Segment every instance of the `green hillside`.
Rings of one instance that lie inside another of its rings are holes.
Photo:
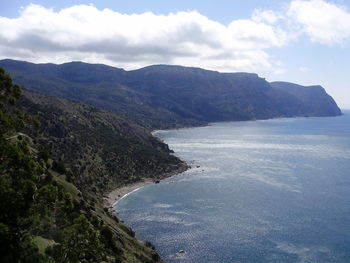
[[[36,130],[28,129],[27,133],[35,138],[41,154],[51,156],[59,166],[64,162],[66,169],[67,179],[85,192],[101,194],[111,189],[147,178],[158,179],[164,174],[177,169],[183,165],[179,159],[171,155],[167,145],[161,142],[140,126],[133,124],[118,116],[94,107],[55,97],[50,97],[33,92],[24,90],[22,98],[19,102],[19,107],[39,120],[42,124],[41,128]]]
[[[108,212],[102,205],[103,193],[115,187],[148,177],[155,179],[161,177],[166,172],[172,171],[185,166],[180,160],[170,155],[167,146],[155,139],[143,129],[107,112],[88,106],[61,99],[45,96],[24,90],[24,96],[20,96],[21,92],[20,88],[12,83],[10,76],[0,69],[0,204],[0,239],[1,261],[6,263],[21,262],[163,262],[149,242],[143,243],[135,239],[133,231]]]

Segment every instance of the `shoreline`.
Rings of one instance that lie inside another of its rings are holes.
[[[183,172],[191,168],[188,164],[184,162],[183,164],[174,171],[163,174],[157,179],[145,178],[141,181],[121,186],[111,191],[106,195],[103,196],[103,206],[109,210],[112,214],[116,212],[112,207],[120,200],[133,192],[138,190],[150,184],[155,183],[156,180],[160,182],[164,179],[170,177],[174,176]],[[304,116],[282,117],[276,117],[265,119],[236,120],[230,120],[217,122],[213,122],[205,123],[201,125],[192,125],[181,127],[171,128],[158,130],[154,130],[150,132],[152,136],[154,136],[160,140],[162,140],[155,135],[158,133],[164,131],[176,130],[181,129],[187,129],[203,127],[211,126],[216,123],[252,121],[261,121],[279,119],[303,118],[322,117],[337,117],[345,115],[342,111],[339,115],[323,116]]]
[[[151,184],[155,184],[157,180],[158,181],[161,182],[161,180],[180,174],[184,172],[190,168],[190,167],[187,163],[183,163],[182,165],[173,171],[166,173],[162,174],[159,179],[154,180],[154,179],[149,178],[145,178],[141,181],[140,181],[130,184],[125,185],[117,188],[111,191],[105,196],[103,198],[103,205],[113,214],[117,212],[113,207],[120,200],[130,194],[146,186]]]
[[[145,180],[134,183],[119,187],[115,189],[108,193],[108,195],[103,198],[104,200],[104,207],[108,208],[109,211],[113,213],[115,212],[114,208],[113,208],[116,203],[123,198],[128,195],[135,191],[136,191],[145,186],[153,183],[154,182],[150,179],[146,179],[148,180]]]

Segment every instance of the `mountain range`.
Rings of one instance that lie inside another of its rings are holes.
[[[196,68],[164,65],[156,65],[130,71],[100,64],[91,64],[80,62],[72,62],[58,65],[54,64],[35,64],[27,62],[11,60],[1,60],[0,65],[10,72],[15,82],[19,84],[24,88],[46,94],[70,99],[88,104],[114,112],[148,129],[159,129],[201,125],[209,122],[266,119],[279,117],[314,116],[333,116],[340,115],[341,111],[331,96],[320,86],[305,86],[284,82],[269,82],[253,73],[223,73]]]

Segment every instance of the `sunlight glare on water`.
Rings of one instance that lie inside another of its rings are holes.
[[[184,173],[143,188],[118,202],[116,208],[120,217],[135,230],[138,238],[152,242],[166,262],[327,262],[350,262],[350,112],[339,117],[281,119],[258,121],[216,123],[211,126],[158,132],[156,135],[167,143],[177,156],[189,163],[193,168]],[[177,253],[182,249],[186,253]]]

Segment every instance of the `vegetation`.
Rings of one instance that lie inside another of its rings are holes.
[[[270,83],[256,74],[244,73],[222,73],[195,68],[160,65],[143,68],[138,70],[128,71],[103,65],[97,65],[78,62],[66,63],[61,65],[45,64],[38,64],[9,60],[1,60],[0,64],[7,68],[21,85],[28,89],[81,102],[103,108],[116,113],[148,129],[171,128],[200,125],[210,122],[220,121],[262,119],[281,117],[304,116],[333,116],[341,113],[335,102],[324,90],[314,86],[308,87],[299,86],[298,89],[292,89],[288,86],[277,83]]]
[[[179,159],[171,155],[167,146],[151,135],[148,131],[113,114],[90,106],[54,97],[49,97],[36,93],[24,90],[23,96],[19,102],[19,108],[37,118],[42,124],[39,129],[25,129],[25,133],[36,139],[40,156],[47,159],[48,154],[54,160],[50,163],[53,171],[65,175],[65,179],[73,184],[86,196],[92,195],[95,199],[102,196],[105,192],[116,187],[148,178],[158,180],[165,174],[180,168],[184,165]]]
[[[333,100],[319,87],[298,87],[289,83],[269,83],[254,74],[241,73],[225,74],[200,69],[171,66],[154,66],[130,72],[102,65],[93,65],[82,63],[69,63],[61,65],[39,65],[23,62],[3,60],[0,64],[6,65],[18,82],[32,90],[67,98],[108,109],[136,122],[139,126],[109,112],[90,106],[60,98],[46,96],[23,88],[23,97],[19,86],[13,84],[10,76],[0,69],[0,242],[1,262],[162,262],[151,243],[141,243],[135,239],[135,233],[112,215],[102,205],[104,194],[113,188],[148,178],[157,181],[168,173],[184,168],[185,164],[172,155],[168,147],[150,134],[149,129],[177,127],[202,124],[212,121],[258,119],[287,116],[316,116],[337,115],[341,113]],[[319,102],[312,101],[316,96]]]
[[[45,107],[37,106],[27,98],[20,98],[21,91],[19,87],[12,84],[11,77],[0,68],[0,210],[0,244],[1,262],[148,262],[162,262],[153,248],[145,245],[134,238],[132,230],[126,226],[104,209],[100,201],[102,197],[102,192],[108,188],[99,182],[95,183],[94,171],[84,173],[85,169],[71,169],[75,161],[80,161],[80,165],[88,167],[83,156],[89,156],[84,152],[78,152],[88,149],[91,153],[100,151],[96,147],[100,139],[96,138],[96,145],[86,139],[85,146],[79,149],[75,156],[70,149],[83,141],[83,136],[94,135],[87,132],[78,137],[78,130],[72,129],[73,125],[64,127],[70,120],[63,120],[67,113],[61,112],[55,113],[53,105],[48,112]],[[133,143],[137,146],[129,151],[145,150],[141,146],[147,144],[147,136],[135,131]],[[126,149],[129,143],[122,131],[120,137],[112,134],[116,129],[108,134],[119,140],[116,145],[106,139],[106,143],[110,143],[112,148],[125,144]],[[151,141],[162,149],[158,155],[167,160],[166,148],[158,141]],[[71,138],[72,132],[80,141],[64,141],[65,137]],[[41,128],[39,121],[27,113],[34,110],[41,122]],[[181,165],[180,161],[174,157],[168,157],[176,164]],[[85,176],[87,176],[96,189],[89,187]],[[136,137],[144,135],[144,142],[137,142]],[[101,122],[107,121],[102,117],[103,113],[99,112]],[[127,155],[125,160],[131,161],[132,155]],[[95,125],[99,127],[110,127],[108,121],[104,126]],[[147,164],[147,157],[143,156],[144,161],[143,165]],[[125,149],[120,151],[121,155],[127,154]],[[98,154],[102,154],[109,149],[103,149]],[[87,128],[87,126],[76,124],[81,128]],[[29,110],[30,102],[34,107]],[[21,109],[16,105],[18,100]],[[93,132],[101,132],[99,128]],[[81,155],[79,160],[74,158]],[[63,150],[57,149],[63,146]],[[72,158],[68,157],[71,153]]]

